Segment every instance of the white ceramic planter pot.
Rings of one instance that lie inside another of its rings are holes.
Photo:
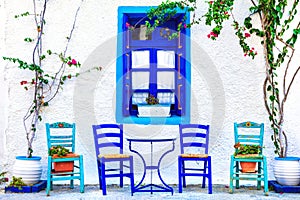
[[[299,162],[300,158],[296,157],[290,157],[282,158],[276,157],[275,160],[273,168],[274,172],[274,175],[277,182],[282,185],[290,186],[294,186],[299,185],[300,181],[300,166]]]
[[[25,156],[17,156],[16,159],[13,169],[13,176],[17,177],[21,177],[25,184],[30,185],[34,185],[34,184],[39,182],[41,177],[42,172],[41,157],[35,156],[31,157],[33,158],[28,158]]]
[[[142,104],[138,104],[138,117],[170,117],[170,104],[160,104],[154,105]]]

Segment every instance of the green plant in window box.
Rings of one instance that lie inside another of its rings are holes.
[[[150,94],[146,99],[147,104],[152,105],[160,104],[159,103],[159,99],[154,96],[155,95]]]

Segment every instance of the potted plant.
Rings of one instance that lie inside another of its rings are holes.
[[[75,157],[79,155],[73,153],[69,151],[70,150],[64,147],[65,146],[58,145],[56,146],[52,146],[49,150],[49,156],[52,156],[52,158],[64,158]],[[54,171],[57,172],[64,172],[73,171],[74,165],[74,161],[68,161],[64,162],[54,162]]]
[[[240,158],[253,158],[258,157],[262,147],[261,147],[258,145],[243,144],[237,143],[234,145],[235,151],[234,156]],[[240,162],[240,164],[242,172],[255,172],[256,168],[256,162]]]
[[[234,4],[237,2],[233,0],[221,0],[207,1],[208,9],[206,13],[201,16],[197,16],[199,7],[196,1],[192,0],[182,1],[171,1],[167,0],[156,7],[150,10],[148,14],[150,19],[159,19],[152,23],[147,24],[150,30],[164,23],[170,18],[176,14],[176,9],[183,9],[188,8],[188,11],[193,13],[190,24],[183,24],[177,27],[178,31],[184,28],[189,28],[201,22],[204,18],[206,25],[213,26],[212,30],[207,36],[209,39],[216,40],[220,34],[226,21],[231,19],[233,28],[245,57],[250,57],[254,59],[258,54],[255,48],[249,44],[252,42],[248,38],[255,37],[261,41],[264,55],[262,55],[265,60],[265,78],[262,86],[264,98],[263,99],[266,110],[269,116],[270,126],[272,130],[271,139],[274,145],[274,151],[277,156],[275,159],[274,172],[278,171],[283,173],[288,172],[287,177],[293,177],[292,179],[299,179],[291,184],[295,184],[300,182],[300,166],[298,157],[287,157],[288,147],[288,135],[284,127],[285,105],[290,94],[297,75],[300,70],[300,66],[292,62],[297,59],[295,55],[298,39],[300,32],[300,20],[296,15],[300,6],[298,1],[282,1],[278,0],[270,1],[253,1],[249,0],[249,12],[242,21],[238,21],[234,14]],[[260,23],[260,27],[256,25],[252,25],[252,18]],[[287,184],[287,181],[279,181],[275,172],[275,178],[282,184]],[[284,176],[281,173],[280,177]]]
[[[170,115],[170,104],[159,104],[159,99],[153,95],[151,94],[149,94],[147,98],[145,100],[147,104],[138,104],[138,117],[169,117]]]

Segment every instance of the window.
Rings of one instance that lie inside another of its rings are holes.
[[[117,87],[116,102],[116,122],[121,123],[154,124],[170,124],[189,123],[190,117],[190,46],[189,29],[185,29],[179,33],[179,37],[171,40],[167,37],[176,31],[178,24],[183,22],[184,11],[180,12],[162,26],[158,27],[151,33],[147,33],[147,29],[145,25],[147,10],[151,7],[119,7],[118,14],[118,32],[116,74]],[[167,105],[170,107],[170,115],[163,117],[142,117],[138,116],[139,113],[138,108],[140,104],[146,104],[146,99],[150,94],[158,98],[160,104]],[[184,23],[188,23],[187,19]]]

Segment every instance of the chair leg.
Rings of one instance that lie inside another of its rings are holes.
[[[211,157],[208,157],[208,193],[211,194],[212,194],[212,170],[211,161]],[[205,177],[202,178],[205,180]],[[207,162],[206,160],[205,163]]]
[[[258,162],[258,176],[257,185],[257,189],[260,190],[261,188],[261,179],[262,175],[261,177],[262,172],[260,171],[262,170],[261,167],[261,162]]]
[[[51,175],[52,165],[51,158],[49,155],[48,159],[48,163],[47,178],[47,182],[46,195],[49,196],[50,196],[50,191],[52,187]]]
[[[81,154],[80,158],[79,162],[80,162],[79,166],[80,164],[80,192],[83,193],[84,193],[84,186],[85,188],[84,183],[84,172],[83,161],[83,157]]]
[[[73,189],[74,189],[74,179],[71,179],[70,182],[70,188]],[[72,173],[71,177],[75,176],[73,175]]]
[[[206,161],[204,161],[203,173],[206,174],[207,169],[207,165],[209,163]],[[202,183],[202,188],[205,188],[205,183],[206,185],[205,181],[206,183],[206,178],[207,177],[203,176]]]
[[[101,165],[100,161],[97,160],[98,175],[99,183],[99,187],[101,191],[102,189],[102,174]]]
[[[131,192],[131,196],[133,196],[134,191],[135,193],[134,186],[134,178],[133,163],[133,157],[130,157],[130,162],[129,160],[130,164],[130,178]]]
[[[178,189],[179,193],[182,193],[182,167],[183,161],[182,163],[181,157],[178,157]]]
[[[268,177],[267,162],[265,155],[263,158],[263,168],[264,184],[264,191],[266,196],[268,196],[268,190],[269,192],[268,187]]]
[[[123,161],[120,161],[120,186],[122,189],[123,185],[123,178],[124,180],[123,171]]]
[[[184,174],[185,174],[185,163],[182,159],[181,163],[182,161],[182,168],[181,173]],[[184,176],[182,176],[183,182],[183,187],[186,188],[186,177]]]
[[[101,173],[102,181],[101,179],[102,187],[102,191],[103,195],[106,195],[107,194],[106,189],[106,185],[105,170],[105,163],[103,160],[101,163]]]
[[[234,162],[233,157],[231,157],[230,168],[230,180],[229,193],[231,193],[232,195],[233,191],[233,176],[234,166]]]
[[[239,173],[238,175],[239,171],[239,163],[240,162],[236,161],[236,188],[239,189],[240,188],[239,183]]]

